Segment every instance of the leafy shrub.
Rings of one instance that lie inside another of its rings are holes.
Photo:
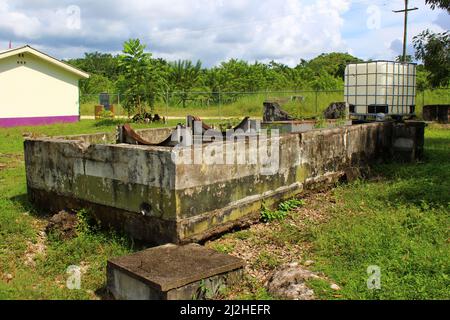
[[[273,211],[264,206],[261,212],[261,219],[265,222],[271,222],[276,220],[280,221],[286,218],[288,212],[280,210]]]
[[[279,204],[278,208],[279,209],[274,211],[269,209],[264,205],[263,204],[263,208],[261,212],[261,219],[265,222],[280,221],[285,219],[290,211],[303,205],[304,205],[304,201],[302,200],[297,199],[293,198],[293,199],[288,200]]]
[[[81,234],[89,234],[93,232],[98,231],[100,227],[100,223],[94,218],[90,212],[84,209],[77,211],[78,224],[77,227],[77,231]]]
[[[279,205],[279,209],[281,210],[288,211],[295,209],[304,205],[305,204],[304,200],[300,199],[296,199],[294,198],[283,202]]]
[[[102,110],[99,115],[101,119],[113,119],[114,117],[114,113],[112,111],[108,110]]]

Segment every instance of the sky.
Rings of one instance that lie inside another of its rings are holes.
[[[154,56],[172,60],[184,59],[201,60],[204,66],[213,66],[231,58],[265,62],[272,60],[294,66],[302,59],[311,59],[320,54],[336,51],[349,53],[363,59],[393,59],[402,52],[403,14],[391,12],[405,7],[402,0],[251,0],[63,0],[0,0],[0,50],[8,49],[10,40],[13,48],[28,44],[60,59],[82,57],[85,52],[101,51],[115,54],[120,52],[124,41],[130,38],[140,38]],[[450,15],[441,10],[432,10],[421,0],[410,0],[410,6],[420,9],[409,14],[408,37],[408,53],[413,55],[412,37],[427,28],[436,32],[450,30]]]

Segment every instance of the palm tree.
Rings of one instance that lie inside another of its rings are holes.
[[[186,106],[186,101],[188,98],[188,91],[195,87],[199,84],[201,77],[201,73],[202,69],[200,61],[197,61],[195,65],[190,61],[188,60],[179,60],[170,64],[169,82],[172,88],[181,92],[181,99],[184,109]]]

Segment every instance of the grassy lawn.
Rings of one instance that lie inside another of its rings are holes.
[[[402,165],[390,164],[374,168],[374,179],[339,186],[327,192],[304,196],[304,206],[290,212],[283,221],[257,224],[248,229],[229,234],[207,244],[217,250],[242,257],[248,262],[246,281],[237,288],[233,288],[226,295],[231,298],[249,298],[266,299],[271,298],[263,288],[264,278],[278,266],[287,262],[313,260],[314,264],[308,268],[323,274],[343,289],[336,293],[323,281],[310,282],[318,298],[335,299],[423,299],[450,297],[449,260],[450,192],[450,129],[433,125],[426,130],[426,157],[423,163]],[[23,155],[22,133],[57,135],[113,131],[116,123],[84,121],[79,123],[28,128],[0,129],[0,299],[99,299],[104,293],[106,260],[111,257],[119,256],[138,249],[127,239],[116,234],[83,230],[77,238],[63,242],[46,236],[43,232],[47,221],[37,214],[27,200]],[[66,268],[71,265],[81,266],[83,271],[81,290],[67,290],[66,285]],[[366,288],[367,268],[372,264],[381,268],[381,290],[371,291]]]
[[[293,96],[302,96],[304,101],[295,101],[282,105],[286,110],[292,114],[299,117],[309,117],[319,115],[327,108],[330,103],[343,100],[343,92],[321,92],[316,95],[314,92],[298,92],[300,93],[291,92],[269,93],[248,93],[240,94],[238,98],[227,101],[227,95],[224,95],[222,103],[218,104],[202,105],[191,101],[183,108],[178,98],[173,98],[168,106],[164,101],[156,101],[154,113],[164,116],[174,116],[179,117],[189,115],[194,115],[202,117],[237,117],[241,118],[244,116],[261,117],[263,106],[263,102],[268,99],[270,100],[277,99],[289,99]],[[96,102],[86,102],[81,104],[80,109],[82,115],[93,115]],[[127,115],[121,105],[116,106],[116,113],[120,115]]]
[[[0,299],[96,299],[101,295],[105,280],[105,266],[108,258],[125,254],[133,250],[133,245],[126,239],[111,233],[103,233],[84,231],[75,239],[64,242],[53,239],[48,239],[43,232],[46,225],[46,220],[37,214],[27,200],[23,153],[23,133],[54,135],[64,135],[112,131],[118,123],[109,121],[98,122],[92,121],[82,121],[74,124],[61,124],[49,126],[0,129]],[[82,278],[82,290],[67,290],[66,285],[66,268],[71,265],[81,266],[85,273]],[[150,127],[147,125],[134,125],[135,128]],[[149,125],[153,128],[159,125]]]
[[[311,229],[311,240],[314,246],[310,256],[317,261],[317,269],[343,286],[342,297],[352,299],[450,299],[450,250],[449,246],[450,208],[450,130],[435,130],[427,130],[426,151],[425,163],[404,165],[393,164],[376,167],[375,172],[380,179],[367,182],[359,182],[337,188],[333,193],[338,206],[334,208],[330,221]],[[366,282],[368,277],[366,270],[369,265],[377,265],[381,271],[381,290],[367,291]],[[331,297],[325,292],[322,297]]]
[[[252,226],[250,229],[227,235],[208,244],[214,249],[241,257],[247,261],[247,273],[251,275],[245,284],[231,290],[226,297],[237,298],[268,298],[263,284],[272,270],[284,263],[314,261],[313,265],[305,267],[323,275],[327,280],[314,280],[309,283],[319,299],[450,299],[450,250],[449,246],[450,208],[450,129],[434,126],[426,129],[426,157],[423,163],[401,165],[389,164],[378,166],[373,169],[374,179],[341,185],[336,188],[322,193],[304,196],[305,205],[291,212],[285,220]],[[379,266],[381,273],[381,290],[367,290],[368,266]],[[330,283],[336,283],[342,288],[338,292],[331,290]]]

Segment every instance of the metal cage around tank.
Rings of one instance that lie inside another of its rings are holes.
[[[381,113],[392,116],[403,116],[415,114],[416,78],[416,64],[381,60],[379,61],[373,61],[348,64],[345,71],[345,100],[350,106],[350,114],[358,116],[373,116]]]

